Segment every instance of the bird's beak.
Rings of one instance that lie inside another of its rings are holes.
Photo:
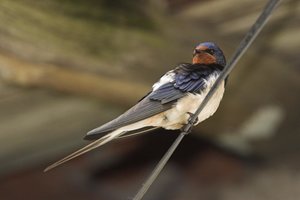
[[[193,57],[197,55],[197,54],[206,53],[204,50],[195,49],[193,53]]]

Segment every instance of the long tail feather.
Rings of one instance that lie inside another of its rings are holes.
[[[124,139],[130,137],[139,135],[148,133],[152,131],[161,128],[159,127],[151,127],[151,128],[140,130],[140,131],[127,134],[123,134],[120,136],[115,139]]]
[[[75,152],[58,161],[48,167],[43,171],[46,172],[64,163],[81,155],[96,148],[101,146],[118,137],[124,133],[123,131],[117,130],[116,130],[91,143]]]

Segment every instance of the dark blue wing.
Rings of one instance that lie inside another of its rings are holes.
[[[174,84],[175,86],[174,82],[170,82],[163,85],[156,90],[149,94],[149,99],[160,102],[161,104],[165,104],[176,100],[181,98],[187,94],[183,91],[176,88],[175,88]]]
[[[188,93],[200,93],[207,87],[206,82],[208,78],[212,73],[220,71],[216,68],[212,66],[186,64],[182,64],[174,71],[175,73],[174,81],[165,84],[160,87],[156,90],[149,94],[149,98],[156,101],[160,101],[163,104],[178,100],[184,96]]]
[[[90,140],[98,139],[107,133],[115,130],[119,128],[139,121],[155,115],[170,109],[172,108],[173,103],[162,104],[160,101],[155,101],[150,99],[149,96],[146,96],[134,106],[121,115],[115,119],[91,131],[86,135],[85,139]]]

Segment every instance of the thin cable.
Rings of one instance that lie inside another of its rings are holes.
[[[200,113],[207,104],[217,89],[224,80],[227,77],[241,57],[246,51],[260,32],[264,26],[274,10],[277,7],[281,0],[269,0],[269,1],[258,18],[254,24],[247,33],[244,38],[240,43],[237,49],[231,59],[215,82],[210,90],[194,114],[190,118],[189,123],[184,127],[184,131],[180,133],[180,134],[168,150],[163,157],[156,166],[149,177],[144,183],[136,195],[132,200],[141,200],[160,173],[174,152],[184,137],[186,135],[190,133],[194,123]]]
[[[171,156],[174,152],[184,137],[186,135],[181,133],[176,139],[168,150],[164,155],[163,157],[156,166],[155,168],[149,177],[144,183],[141,188],[133,199],[134,200],[141,200],[150,187],[162,170],[168,161]]]

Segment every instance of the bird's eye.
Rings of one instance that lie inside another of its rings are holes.
[[[206,52],[212,55],[215,53],[214,49],[207,49]]]

